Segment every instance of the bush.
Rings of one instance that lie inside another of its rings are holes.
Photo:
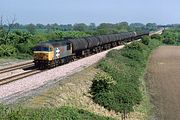
[[[6,56],[10,57],[8,56],[12,56],[16,55],[17,51],[15,47],[10,45],[6,45],[2,44],[4,45],[0,45],[0,57]]]
[[[172,39],[165,39],[164,38],[163,43],[172,45],[176,43],[176,40]]]
[[[148,45],[150,40],[150,37],[149,36],[145,36],[142,38],[142,42],[144,45]]]
[[[144,51],[148,49],[146,45],[145,45],[140,42],[134,42],[130,44],[128,44],[121,50],[127,50],[128,49],[133,50]]]
[[[110,75],[104,72],[99,72],[99,74],[98,72],[93,80],[93,84],[91,89],[93,94],[94,92],[95,94],[103,91],[108,91],[112,86],[116,84],[116,83]]]
[[[33,50],[32,52],[32,50],[34,45],[33,44],[28,42],[29,43],[23,43],[19,44],[16,46],[18,50],[19,53],[25,54],[32,55]]]
[[[141,51],[135,50],[126,50],[122,52],[122,56],[124,56],[134,60],[137,61],[141,62],[144,58],[145,57],[142,53]]]
[[[154,34],[156,35],[152,35],[151,38],[152,39],[156,39],[162,41],[163,37],[160,35]]]
[[[179,33],[180,29],[176,28],[170,28],[172,29],[168,29],[164,30],[162,37],[163,35],[163,43],[165,44],[174,45],[178,45],[179,47],[180,43],[180,31]]]
[[[157,47],[161,45],[162,43],[163,42],[158,39],[151,39],[148,46],[150,49],[151,50],[152,50]]]
[[[121,54],[123,56],[127,57],[136,61],[143,62],[144,59],[146,58],[149,51],[148,47],[142,43],[140,42],[133,42],[132,44],[126,45],[124,49],[122,49]]]

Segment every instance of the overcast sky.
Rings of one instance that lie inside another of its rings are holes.
[[[165,24],[180,23],[180,0],[0,0],[0,15],[7,19],[15,15],[18,22],[23,24],[34,23],[34,24],[39,23],[45,24],[49,23],[68,24],[80,23],[82,22],[88,24],[93,22],[97,24],[105,22],[117,23],[119,22],[126,21],[130,23],[135,22],[139,22],[143,23],[154,22],[158,24]]]

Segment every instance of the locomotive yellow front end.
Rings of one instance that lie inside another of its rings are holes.
[[[42,44],[44,45],[39,45],[34,47],[33,54],[35,66],[39,68],[43,68],[48,66],[53,59],[54,55],[53,48],[51,45],[45,44],[46,45]]]

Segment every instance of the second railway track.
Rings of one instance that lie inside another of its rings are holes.
[[[20,64],[8,67],[0,69],[0,74],[8,72],[15,70],[20,69],[31,67],[33,66],[33,62],[28,62],[26,63]]]
[[[28,62],[20,64],[7,67],[0,69],[0,74],[5,74],[9,72],[15,71],[19,69],[23,69],[23,72],[22,72],[18,74],[13,75],[5,77],[6,78],[0,78],[0,85],[4,85],[9,83],[23,78],[28,77],[35,74],[42,72],[41,70],[37,70],[36,68],[32,68],[34,67],[34,63],[32,62]],[[27,71],[25,70],[26,68],[27,70]]]
[[[28,77],[35,74],[42,72],[43,71],[35,69],[30,71],[29,71],[15,75],[1,79],[0,80],[0,85],[8,84],[9,83],[23,78]]]

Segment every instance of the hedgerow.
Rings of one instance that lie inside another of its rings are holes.
[[[118,112],[129,113],[127,112],[133,111],[133,107],[138,104],[142,101],[142,94],[140,90],[140,83],[141,83],[139,79],[144,73],[144,69],[145,69],[148,58],[149,55],[154,48],[158,47],[161,43],[161,41],[155,39],[151,39],[147,37],[141,41],[130,43],[132,44],[125,45],[124,49],[118,50],[113,50],[108,53],[106,58],[99,63],[98,67],[102,70],[108,74],[108,76],[114,80],[116,84],[111,84],[111,86],[109,86],[108,90],[99,90],[94,92],[94,89],[105,89],[100,85],[95,84],[99,78],[96,75],[95,77],[92,84],[91,89],[93,92],[93,100],[97,103],[101,105],[110,110],[114,110]]]

